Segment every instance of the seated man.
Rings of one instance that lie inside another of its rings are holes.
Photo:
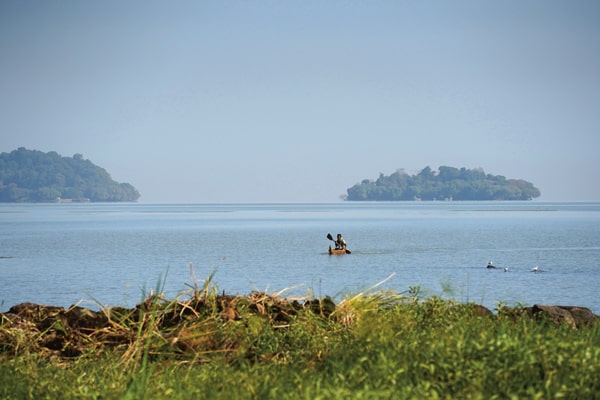
[[[336,249],[344,249],[344,251],[347,247],[346,241],[344,239],[341,234],[338,233],[337,236],[337,240],[335,241],[335,245]]]

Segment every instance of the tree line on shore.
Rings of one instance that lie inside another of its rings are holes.
[[[129,183],[119,183],[113,180],[108,172],[104,169],[95,165],[80,154],[76,154],[72,157],[64,157],[53,151],[45,153],[37,150],[30,150],[22,147],[9,153],[0,153],[0,202],[40,202],[65,201],[120,202],[137,201],[141,194]]]
[[[365,179],[348,189],[345,200],[352,201],[404,201],[427,200],[530,200],[540,196],[540,191],[531,183],[521,179],[508,179],[504,176],[487,174],[481,168],[475,169],[458,168],[447,166],[440,166],[437,170],[433,170],[428,166],[415,175],[409,175],[401,169],[386,177],[382,172],[377,180]]]

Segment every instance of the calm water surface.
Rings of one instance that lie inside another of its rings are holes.
[[[276,292],[285,289],[288,296],[329,295],[337,299],[368,289],[391,276],[381,287],[403,292],[411,286],[420,286],[427,294],[480,303],[492,309],[500,302],[508,304],[555,304],[587,306],[600,315],[600,300],[596,294],[600,285],[600,203],[490,202],[402,202],[395,203],[260,204],[1,204],[0,210],[0,312],[22,302],[33,302],[67,307],[78,302],[87,307],[112,306],[133,306],[161,282],[168,297],[172,298],[188,289],[195,282],[190,270],[190,262],[199,285],[211,274],[217,290],[232,294],[247,294],[254,290]],[[352,255],[328,256],[327,232],[344,234]],[[500,269],[488,270],[485,265],[491,260]],[[530,271],[536,266],[545,272],[535,274]]]

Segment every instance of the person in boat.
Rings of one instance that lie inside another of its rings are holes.
[[[493,261],[489,261],[487,265],[487,268],[490,269],[494,269],[497,267],[491,262]]]
[[[340,249],[346,250],[347,248],[347,244],[345,240],[342,236],[342,235],[338,233],[337,236],[337,238],[335,242],[335,248],[339,250]]]

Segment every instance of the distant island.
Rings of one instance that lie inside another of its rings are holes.
[[[415,175],[408,175],[401,169],[388,176],[381,174],[376,181],[366,179],[348,189],[344,200],[351,201],[399,201],[442,200],[529,200],[540,196],[540,191],[531,183],[521,179],[508,179],[503,176],[486,174],[482,169],[471,169],[440,166],[437,170],[433,170],[428,166]]]
[[[47,153],[22,147],[9,153],[0,153],[0,202],[131,202],[139,199],[140,194],[130,183],[119,183],[111,179],[107,171],[88,160],[83,159],[82,154],[76,154],[72,157],[64,157],[53,151]]]

